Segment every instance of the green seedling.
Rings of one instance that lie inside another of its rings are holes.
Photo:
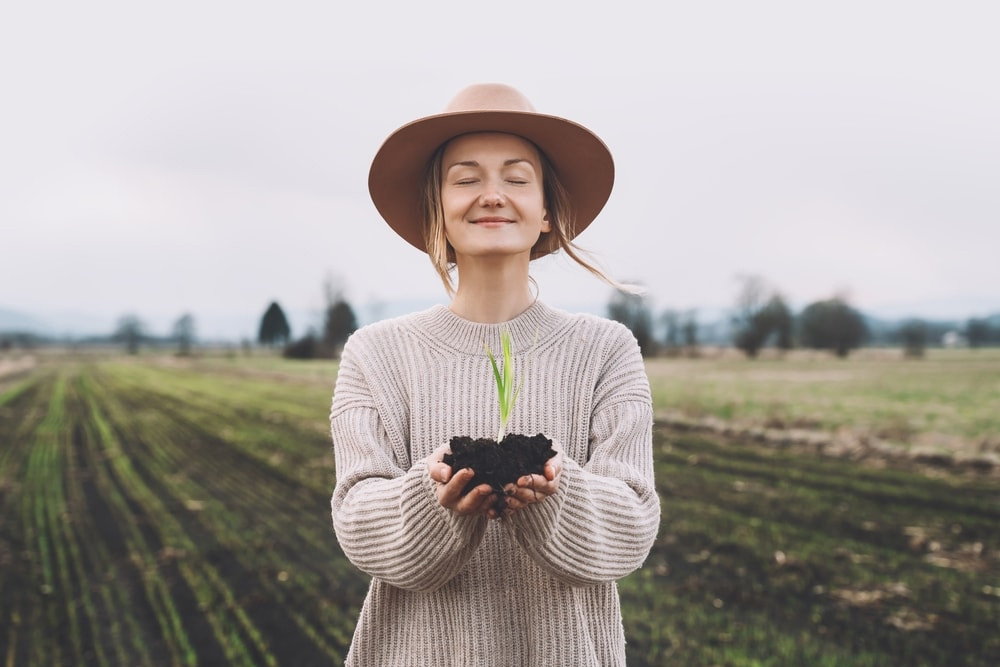
[[[497,442],[501,442],[504,438],[513,406],[518,396],[523,378],[515,384],[511,348],[511,338],[509,333],[506,329],[501,332],[501,338],[503,365],[502,372],[499,367],[496,359],[487,343],[484,340],[483,344],[488,356],[498,390],[500,421]]]

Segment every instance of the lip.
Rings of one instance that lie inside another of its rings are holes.
[[[511,223],[514,221],[508,218],[495,216],[486,216],[484,217],[477,218],[470,220],[474,224],[504,224]]]

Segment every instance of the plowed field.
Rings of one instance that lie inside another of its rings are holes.
[[[0,663],[3,667],[214,665],[340,665],[368,582],[339,552],[328,514],[334,475],[326,418],[336,370],[333,364],[296,364],[274,360],[63,359],[0,379]],[[879,468],[776,446],[657,428],[654,442],[663,518],[659,539],[645,567],[620,583],[630,665],[997,665],[1000,660],[1000,488],[996,475],[882,462]]]

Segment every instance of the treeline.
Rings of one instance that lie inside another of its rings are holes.
[[[965,323],[937,322],[914,318],[892,323],[882,322],[866,316],[850,304],[845,296],[837,296],[812,302],[796,314],[781,294],[758,276],[743,277],[741,288],[727,321],[711,323],[699,322],[696,311],[665,309],[656,314],[644,296],[615,291],[607,304],[607,316],[624,324],[633,332],[645,356],[699,356],[703,344],[731,345],[753,359],[765,348],[787,351],[796,348],[827,350],[839,357],[845,357],[853,350],[865,345],[900,346],[908,357],[921,357],[928,346],[975,347],[1000,344],[1000,317],[969,318]]]
[[[138,354],[141,348],[172,348],[179,357],[191,355],[199,343],[195,318],[189,313],[181,314],[166,335],[155,335],[138,315],[130,313],[120,317],[112,333],[73,339],[55,339],[30,332],[0,332],[0,352],[15,349],[27,350],[57,344],[72,347],[121,347],[130,355]],[[288,318],[279,304],[274,300],[267,306],[260,320],[256,342],[263,347],[280,349],[285,357],[305,359],[318,358],[336,358],[348,336],[358,328],[358,322],[352,306],[337,292],[324,309],[322,330],[311,327],[300,337],[293,338]],[[254,342],[245,339],[240,342],[240,348],[245,352],[249,352]],[[227,344],[226,348],[235,350],[235,346]]]
[[[606,317],[622,322],[633,332],[645,356],[698,356],[705,347],[734,347],[752,359],[768,348],[781,352],[797,348],[827,350],[842,358],[863,345],[901,347],[909,357],[921,357],[929,346],[972,347],[1000,345],[1000,312],[990,317],[972,317],[963,322],[938,322],[916,318],[892,322],[881,321],[860,313],[843,295],[817,300],[795,313],[781,293],[756,276],[743,277],[733,307],[724,318],[711,321],[699,320],[697,310],[664,309],[656,312],[645,297],[615,290],[606,305]],[[280,351],[285,357],[298,359],[337,358],[344,344],[359,325],[355,312],[336,282],[330,278],[325,285],[325,304],[319,325],[309,327],[304,334],[294,338],[288,318],[277,300],[269,303],[259,319],[256,344]],[[0,351],[59,343],[74,346],[123,346],[128,353],[137,354],[141,346],[173,347],[179,356],[190,355],[197,343],[195,318],[189,312],[179,315],[166,335],[153,336],[138,315],[124,314],[112,334],[72,340],[52,340],[27,332],[0,332]],[[244,339],[239,344],[248,353],[254,342]]]
[[[348,337],[359,327],[355,311],[340,292],[329,299],[324,312],[322,330],[309,329],[301,338],[293,339],[288,321],[280,305],[275,301],[271,302],[262,316],[258,332],[258,343],[271,348],[281,348],[285,357],[298,359],[337,358]]]
[[[130,313],[120,317],[112,333],[108,334],[79,337],[53,337],[29,331],[0,331],[0,351],[15,349],[29,349],[52,345],[63,345],[71,347],[90,347],[123,346],[129,354],[137,354],[141,346],[166,347],[176,347],[178,354],[187,355],[191,353],[196,343],[196,328],[194,316],[189,313],[184,313],[175,320],[167,334],[161,336],[151,333],[146,323],[137,315]]]
[[[285,357],[302,359],[325,358],[337,358],[346,340],[358,327],[358,321],[353,308],[347,300],[337,280],[329,276],[324,285],[325,306],[320,327],[311,326],[299,338],[294,338],[287,316],[277,301],[271,301],[265,309],[258,324],[256,343],[267,348],[280,350]],[[53,339],[27,332],[0,332],[0,351],[16,348],[27,349],[55,344],[77,347],[97,347],[120,346],[130,355],[138,354],[140,348],[149,347],[161,349],[173,347],[178,356],[190,356],[198,344],[195,317],[189,313],[184,313],[177,318],[166,335],[155,335],[137,314],[127,313],[119,318],[113,333],[74,339]],[[238,345],[245,354],[251,352],[254,342],[245,338]],[[224,348],[235,353],[235,345],[223,344]],[[208,344],[216,347],[220,344]]]

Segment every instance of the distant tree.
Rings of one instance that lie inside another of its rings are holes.
[[[341,294],[336,300],[327,307],[325,321],[323,342],[330,349],[333,356],[337,356],[350,335],[359,327],[354,310]]]
[[[345,296],[346,290],[344,280],[335,274],[329,273],[324,281],[323,290],[326,303],[322,333],[314,349],[315,356],[322,357],[337,357],[349,337],[358,327],[357,315]]]
[[[663,311],[660,317],[660,321],[664,329],[663,347],[667,355],[672,356],[676,355],[681,345],[682,330],[680,314],[676,310],[668,309]]]
[[[867,331],[863,318],[859,312],[851,307],[840,296],[827,300],[815,302],[807,306],[802,312],[799,319],[801,340],[803,345],[810,348],[832,350],[840,358],[846,357],[851,350],[859,347],[867,335]]]
[[[258,335],[258,342],[263,345],[274,346],[278,346],[282,345],[290,339],[290,328],[286,317],[278,302],[272,302],[266,310],[261,320]]]
[[[607,306],[607,318],[620,322],[630,329],[637,341],[642,355],[647,356],[654,354],[656,345],[653,334],[652,313],[643,296],[615,290]]]
[[[681,326],[682,330],[683,343],[688,356],[698,356],[699,352],[698,324],[695,310],[690,310],[685,315]]]
[[[923,357],[928,342],[929,334],[929,329],[927,325],[924,321],[917,319],[910,319],[902,324],[899,331],[899,337],[903,346],[905,356],[909,358],[918,358]]]
[[[313,359],[320,356],[320,342],[314,333],[311,331],[299,339],[286,345],[283,351],[283,356],[292,359]]]
[[[780,295],[774,294],[765,307],[766,316],[771,331],[775,338],[775,346],[782,351],[790,350],[793,346],[794,316],[784,300]]]
[[[990,341],[991,335],[990,328],[988,320],[979,318],[970,318],[966,324],[965,333],[966,338],[970,347],[976,348],[985,345]]]
[[[32,332],[8,331],[0,334],[0,351],[7,351],[16,348],[27,350],[33,349],[42,343],[45,340]]]
[[[142,321],[134,314],[128,314],[121,317],[118,322],[116,330],[112,337],[114,341],[125,345],[127,353],[133,355],[138,353],[139,347],[144,337],[144,333],[145,327]]]
[[[792,342],[793,317],[783,298],[776,292],[770,289],[760,276],[744,276],[732,318],[734,345],[750,358],[756,357],[761,349],[774,337],[776,346],[783,350],[791,349]]]
[[[173,324],[173,338],[178,345],[178,354],[182,356],[189,356],[195,339],[195,321],[193,316],[189,313],[185,313]]]

